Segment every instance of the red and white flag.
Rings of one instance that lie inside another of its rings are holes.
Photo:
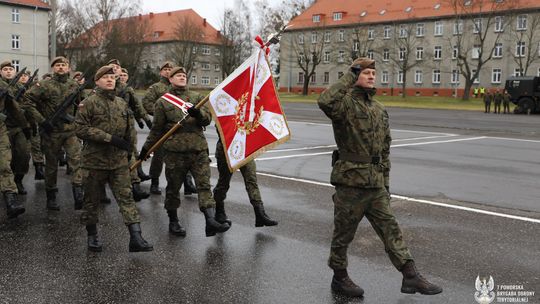
[[[172,94],[168,93],[167,93],[160,97],[162,98],[178,108],[185,114],[183,115],[187,115],[187,110],[192,107],[193,107],[193,104],[185,101],[178,97]]]
[[[290,131],[276,91],[267,57],[267,49],[263,46],[249,58],[209,94],[210,107],[223,144],[229,168],[233,172],[265,151],[286,141],[290,138]]]

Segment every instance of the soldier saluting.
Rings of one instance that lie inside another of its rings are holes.
[[[105,184],[109,183],[130,234],[129,252],[149,251],[153,250],[153,246],[149,244],[142,238],[140,224],[140,216],[132,195],[128,162],[128,155],[131,155],[132,141],[130,137],[134,128],[130,110],[126,102],[122,99],[116,96],[115,87],[116,77],[112,66],[108,65],[100,68],[95,74],[94,79],[97,86],[95,93],[81,102],[75,121],[77,128],[77,136],[84,141],[81,165],[83,169],[85,194],[87,198],[84,203],[81,221],[86,227],[88,234],[88,248],[92,251],[102,251],[102,245],[97,234],[98,208]]]
[[[336,191],[333,196],[334,206],[334,230],[328,264],[334,271],[331,287],[335,292],[357,297],[363,296],[364,291],[349,278],[347,271],[347,248],[354,238],[359,223],[365,215],[385,245],[385,249],[395,267],[403,274],[401,292],[406,293],[439,294],[442,289],[423,278],[416,270],[413,258],[403,240],[402,233],[390,207],[389,183],[390,163],[389,156],[391,139],[387,112],[382,104],[373,99],[375,92],[375,61],[368,58],[358,58],[352,63],[351,68],[339,81],[321,94],[318,104],[322,111],[331,119],[336,143],[338,148],[333,154],[331,179]]]

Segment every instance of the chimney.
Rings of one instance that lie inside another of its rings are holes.
[[[153,18],[154,17],[154,13],[152,12],[150,12],[149,15],[150,18]]]
[[[205,17],[203,20],[203,26],[207,27],[206,26],[207,22]]]

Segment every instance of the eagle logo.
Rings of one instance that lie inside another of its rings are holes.
[[[495,298],[495,292],[493,292],[494,286],[494,281],[492,277],[493,276],[489,276],[489,280],[486,283],[486,278],[482,278],[481,280],[479,276],[477,276],[475,283],[476,290],[477,290],[474,295],[476,301],[480,304],[487,304],[492,303]]]

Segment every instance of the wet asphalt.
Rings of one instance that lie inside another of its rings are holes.
[[[176,237],[168,234],[168,220],[163,207],[164,194],[140,202],[143,236],[154,245],[155,251],[147,253],[128,253],[129,235],[115,204],[102,206],[98,228],[104,244],[103,253],[87,252],[85,228],[79,224],[80,211],[74,211],[69,180],[63,167],[59,171],[59,199],[63,208],[58,212],[45,210],[44,182],[33,180],[33,169],[24,181],[29,194],[23,197],[28,212],[14,220],[7,220],[4,209],[0,209],[0,303],[400,303],[474,303],[476,275],[493,277],[496,285],[523,285],[524,290],[536,292],[527,303],[540,303],[540,223],[508,218],[393,198],[392,207],[421,273],[443,287],[444,293],[434,296],[400,294],[401,274],[394,269],[384,252],[384,247],[367,221],[363,221],[349,250],[349,275],[366,290],[364,299],[350,299],[332,294],[330,289],[331,271],[326,265],[333,226],[332,187],[328,184],[330,169],[330,153],[334,143],[329,122],[313,104],[286,104],[285,109],[293,136],[291,141],[258,158],[259,184],[267,213],[280,223],[275,227],[254,228],[254,217],[240,174],[235,174],[226,202],[227,213],[233,222],[232,228],[224,234],[208,238],[204,234],[204,217],[198,210],[196,195],[182,196],[180,220],[187,230],[187,237]],[[470,112],[397,109],[389,109],[393,134],[391,191],[397,195],[540,220],[540,168],[538,158],[540,116],[496,115]],[[215,130],[211,127],[206,131],[212,155],[216,139]],[[139,146],[148,134],[145,130],[139,136]],[[212,168],[212,185],[216,182],[217,171]],[[429,143],[456,139],[461,141]],[[160,185],[166,185],[163,174]],[[143,166],[148,173],[149,162]],[[142,188],[150,188],[147,181]]]

